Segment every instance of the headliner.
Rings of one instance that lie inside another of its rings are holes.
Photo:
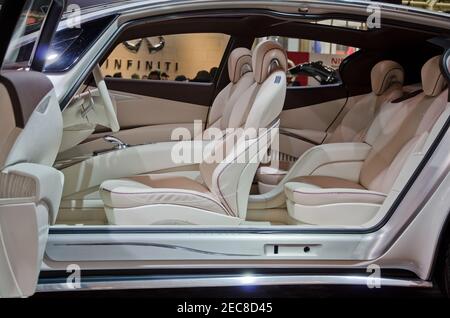
[[[126,27],[118,38],[118,42],[144,36],[149,36],[185,33],[205,32],[204,30],[232,35],[240,37],[257,37],[274,35],[317,40],[362,48],[382,50],[386,49],[412,47],[419,45],[435,37],[443,34],[436,33],[429,30],[420,30],[401,27],[395,27],[391,25],[384,25],[379,29],[364,31],[325,25],[313,24],[301,19],[287,21],[280,17],[271,16],[270,11],[260,10],[242,10],[239,14],[235,11],[223,10],[218,14],[222,15],[221,23],[217,23],[217,16],[212,15],[211,11],[199,16],[186,14],[183,19],[179,17],[167,20],[151,19],[137,23],[132,23]]]

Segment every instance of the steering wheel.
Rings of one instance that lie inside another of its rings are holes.
[[[117,132],[120,130],[120,126],[117,117],[113,102],[109,93],[103,76],[102,75],[99,64],[98,66],[97,64],[93,70],[93,74],[96,85],[100,96],[103,102],[104,106],[105,114],[109,123],[109,126],[112,132]]]

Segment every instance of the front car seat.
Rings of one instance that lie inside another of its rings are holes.
[[[91,199],[90,193],[106,180],[126,177],[154,171],[173,169],[183,172],[195,170],[194,178],[198,176],[198,161],[185,163],[182,159],[178,162],[171,161],[171,154],[177,141],[170,141],[150,143],[145,142],[141,145],[132,146],[117,152],[108,152],[73,165],[63,169],[66,179],[63,195],[63,206],[72,206],[72,201],[78,201],[82,198]],[[245,48],[236,48],[230,54],[228,61],[228,72],[231,82],[223,89],[219,93],[211,106],[208,123],[206,130],[194,129],[194,136],[190,130],[182,129],[181,135],[186,142],[177,144],[187,152],[193,152],[207,144],[214,135],[220,135],[228,126],[229,117],[237,99],[255,82],[252,71],[252,62],[251,51]],[[110,149],[110,145],[105,145],[103,138],[78,145],[60,155],[59,160],[82,156],[86,153],[90,154],[97,149]],[[144,161],[149,152],[153,157],[158,159],[151,162]],[[87,179],[85,174],[87,170],[94,171]],[[178,137],[176,128],[172,131],[173,137]],[[133,144],[128,138],[121,140]],[[138,164],[130,165],[130,161],[138,162]],[[109,155],[118,159],[110,160]],[[145,158],[141,162],[140,158]],[[126,130],[123,134],[127,135]]]
[[[254,77],[252,73],[252,54],[250,50],[246,48],[240,47],[233,50],[230,54],[227,66],[230,83],[223,89],[219,93],[214,100],[209,113],[207,125],[208,128],[215,127],[223,130],[227,128],[229,123],[229,119],[233,107],[238,99],[254,82]]]
[[[211,144],[211,150],[200,166],[200,171],[204,184],[188,178],[163,175],[144,175],[121,180],[111,180],[103,182],[100,188],[100,195],[103,200],[109,224],[137,225],[150,224],[172,224],[233,225],[242,223],[246,217],[248,197],[253,179],[257,168],[267,151],[267,147],[271,144],[277,126],[279,122],[278,117],[283,107],[286,93],[286,78],[287,60],[285,51],[278,43],[271,41],[261,42],[255,49],[252,58],[253,73],[255,82],[239,97],[230,114],[228,127],[234,128],[233,132],[228,129],[226,135]],[[210,160],[221,153],[220,160]]]

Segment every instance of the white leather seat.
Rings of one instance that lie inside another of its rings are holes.
[[[287,206],[289,214],[297,220],[303,223],[319,225],[361,225],[371,220],[375,216],[381,205],[392,188],[410,154],[421,150],[428,135],[439,116],[443,113],[447,104],[448,91],[444,92],[445,84],[439,68],[439,55],[429,60],[422,68],[422,77],[423,93],[404,101],[395,113],[386,114],[380,113],[370,128],[364,141],[368,145],[369,149],[358,172],[358,180],[346,180],[336,176],[308,175],[298,177],[291,180],[285,184],[285,193],[287,197]]]
[[[254,82],[254,77],[252,71],[252,54],[250,50],[241,47],[233,50],[228,59],[228,71],[230,82],[216,97],[211,107],[208,117],[207,128],[215,127],[223,130],[228,127],[230,117],[232,109],[238,99]]]
[[[277,124],[277,119],[283,107],[286,91],[286,76],[287,60],[285,51],[277,42],[267,41],[261,43],[255,48],[252,59],[254,82],[236,101],[231,108],[227,127],[238,129],[232,132],[228,131],[226,135],[213,143],[213,149],[200,165],[200,171],[204,184],[186,178],[163,175],[147,175],[121,180],[111,180],[103,182],[100,188],[100,194],[104,202],[109,224],[238,224],[245,220],[249,191],[257,168],[273,137],[272,133]],[[221,150],[224,154],[219,161],[212,160]],[[237,140],[230,149],[230,140]],[[270,128],[259,132],[260,128]]]
[[[357,101],[342,118],[340,124],[335,128],[333,132],[326,137],[323,143],[358,142],[363,140],[368,128],[380,110],[385,107],[390,107],[389,103],[403,95],[404,72],[402,66],[396,62],[389,60],[378,62],[371,70],[371,76],[372,92]],[[275,161],[268,165],[264,165],[259,168],[257,172],[258,187],[259,193],[265,193],[275,188],[284,178],[293,164],[292,162],[282,161]]]
[[[97,192],[91,195],[92,189],[97,189],[105,180],[123,178],[144,173],[168,171],[195,179],[199,178],[198,159],[190,157],[184,162],[182,158],[178,161],[170,160],[177,140],[160,142],[147,143],[112,152],[107,152],[63,169],[66,179],[63,197],[63,206],[71,207],[74,200],[83,205],[87,202],[96,201],[100,206],[102,203],[99,196],[97,201]],[[251,63],[251,51],[245,48],[236,48],[230,54],[228,61],[228,70],[230,82],[216,97],[211,107],[206,131],[195,131],[193,137],[190,130],[181,128],[178,135],[174,124],[173,136],[181,136],[185,139],[182,148],[184,153],[197,153],[216,136],[220,136],[227,127],[231,111],[237,100],[254,82]],[[104,141],[98,140],[79,145],[65,153],[60,159],[77,157],[95,150],[104,149],[109,149],[110,145],[106,145]],[[84,171],[92,169],[93,173],[86,181]],[[158,140],[157,136],[149,136],[153,139]],[[125,142],[134,143],[125,138]],[[145,160],[150,156],[154,160]],[[133,160],[132,166],[128,163]],[[96,145],[94,149],[90,147]]]
[[[226,213],[226,210],[218,198],[204,185],[189,178],[162,174],[160,175],[142,175],[122,180],[117,180],[106,183],[102,185],[103,193],[102,198],[106,206],[121,208],[128,208],[137,207],[150,204],[166,204],[195,207],[218,213]]]

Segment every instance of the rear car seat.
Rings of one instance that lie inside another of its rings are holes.
[[[421,150],[429,133],[437,120],[446,108],[448,92],[444,91],[446,84],[439,67],[440,56],[436,56],[428,61],[422,68],[422,80],[423,92],[401,103],[394,113],[386,114],[382,112],[378,115],[369,129],[363,143],[367,146],[367,154],[362,162],[357,181],[340,177],[336,174],[332,176],[322,175],[302,175],[292,179],[285,184],[286,203],[289,215],[301,223],[320,225],[361,225],[369,221],[374,217],[386,198],[410,155]],[[317,160],[311,156],[309,160]]]
[[[400,98],[403,94],[402,88],[404,80],[404,72],[402,66],[396,62],[387,60],[378,63],[372,68],[371,75],[372,92],[360,99],[341,117],[341,121],[331,134],[326,137],[323,143],[358,142],[363,140],[368,128],[377,114],[383,106],[396,99]],[[270,163],[272,165],[261,166],[258,170],[257,174],[258,188],[259,193],[265,193],[273,189],[286,175],[293,162],[285,161],[278,161]]]

